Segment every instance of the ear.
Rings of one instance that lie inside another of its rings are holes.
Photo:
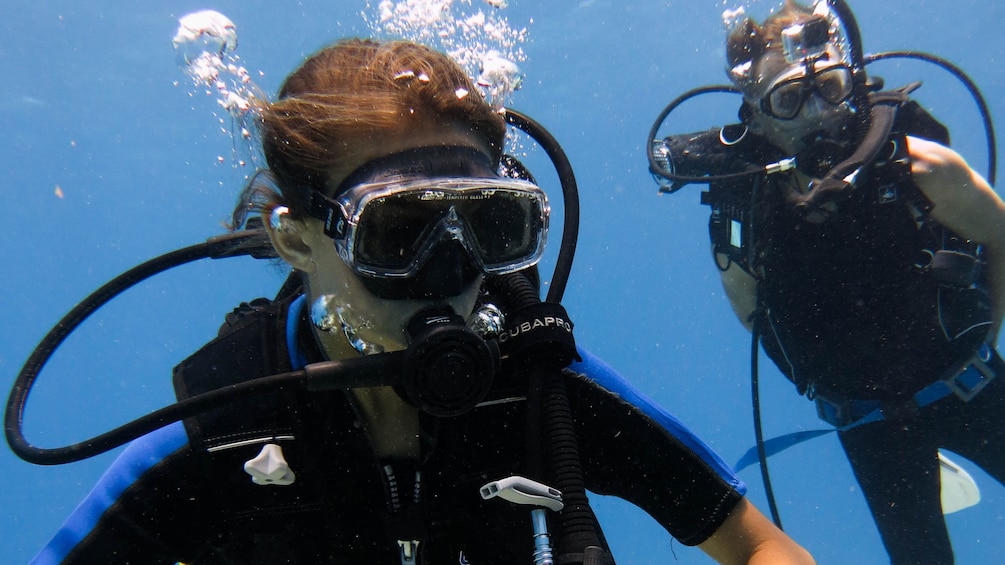
[[[295,269],[302,271],[307,271],[311,265],[312,255],[312,249],[307,239],[308,230],[306,225],[303,221],[290,218],[287,209],[281,206],[274,209],[268,217],[263,217],[263,223],[272,245],[280,257]]]
[[[738,116],[741,122],[746,125],[751,133],[761,135],[764,129],[757,112],[754,108],[753,103],[745,99],[738,112]]]

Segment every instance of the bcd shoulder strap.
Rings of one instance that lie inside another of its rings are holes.
[[[173,381],[177,399],[183,400],[200,394],[257,378],[291,370],[282,329],[288,304],[258,299],[249,303],[243,304],[228,315],[218,337],[175,367]],[[291,425],[283,415],[289,413],[288,402],[283,394],[263,394],[222,405],[215,409],[186,419],[184,423],[193,449],[203,451],[221,445],[288,431]]]

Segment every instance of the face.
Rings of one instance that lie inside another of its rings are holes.
[[[326,303],[331,331],[317,333],[330,358],[341,358],[353,355],[358,351],[366,354],[400,350],[407,348],[406,324],[418,312],[431,307],[448,306],[465,319],[472,313],[483,277],[477,275],[472,283],[451,292],[450,296],[432,299],[420,298],[396,299],[381,298],[370,292],[361,277],[340,256],[332,238],[325,234],[322,220],[310,217],[294,222],[295,230],[286,234],[270,234],[282,257],[306,276],[310,304]],[[436,124],[402,135],[370,139],[356,147],[351,163],[343,169],[330,171],[327,184],[330,196],[352,171],[378,158],[417,148],[440,146],[469,147],[488,155],[489,149],[484,140],[463,127]]]
[[[852,112],[848,102],[852,94],[852,71],[839,61],[836,51],[832,47],[824,57],[812,63],[804,62],[786,66],[774,52],[760,61],[757,68],[758,79],[744,88],[744,96],[754,110],[751,126],[756,133],[763,135],[778,147],[791,154],[796,154],[817,139],[838,136]]]

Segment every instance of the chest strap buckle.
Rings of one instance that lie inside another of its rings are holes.
[[[946,384],[955,395],[967,403],[982,390],[997,376],[1005,370],[1005,364],[994,348],[987,344],[983,344],[977,351],[969,364],[951,378],[945,380]]]

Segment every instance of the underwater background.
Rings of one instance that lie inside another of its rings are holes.
[[[93,3],[43,1],[6,3],[0,26],[0,187],[5,264],[0,282],[0,383],[6,392],[37,342],[70,308],[109,279],[151,257],[219,235],[253,162],[240,166],[248,147],[214,97],[194,86],[180,65],[171,41],[182,15],[203,9],[218,10],[237,24],[240,60],[257,86],[270,95],[304,56],[340,37],[371,34],[377,7],[360,0],[281,2],[222,0]],[[520,0],[455,2],[446,8],[462,13],[490,12],[527,34],[519,45],[524,83],[507,104],[535,118],[561,142],[580,182],[581,216],[579,246],[564,302],[576,326],[577,341],[619,370],[629,381],[678,416],[732,464],[752,446],[749,335],[735,318],[723,294],[709,250],[706,207],[699,205],[699,185],[662,197],[647,170],[644,148],[651,122],[670,100],[694,86],[725,82],[721,13],[740,4],[718,0]],[[174,401],[170,369],[214,336],[224,314],[243,300],[273,295],[287,274],[274,264],[247,258],[195,263],[153,278],[99,310],[62,346],[42,373],[27,409],[24,428],[30,442],[48,448],[84,440]],[[792,447],[768,460],[784,529],[822,563],[887,563],[874,525],[834,433]],[[1005,116],[1005,43],[1000,39],[1005,8],[997,2],[911,0],[851,1],[868,53],[912,48],[946,57],[967,71],[988,98],[992,117]],[[24,462],[0,448],[0,545],[3,563],[25,563],[42,547],[119,451],[60,467],[39,467]],[[955,147],[981,172],[988,170],[982,125],[968,93],[946,72],[917,62],[882,62],[869,67],[892,87],[923,79],[915,97],[951,128]],[[617,561],[625,564],[710,563],[702,552],[678,544],[644,513],[616,499],[593,498]],[[947,517],[959,564],[1005,563],[1005,489],[959,456],[982,490],[982,502]],[[807,401],[761,356],[761,397],[765,437],[825,427]],[[671,116],[664,133],[698,130],[734,121],[738,100],[724,95],[684,106]],[[526,159],[557,208],[544,273],[551,273],[560,238],[561,197],[539,149],[527,148]],[[752,501],[768,513],[757,465],[742,471]],[[761,2],[747,11],[760,18],[776,3]]]

